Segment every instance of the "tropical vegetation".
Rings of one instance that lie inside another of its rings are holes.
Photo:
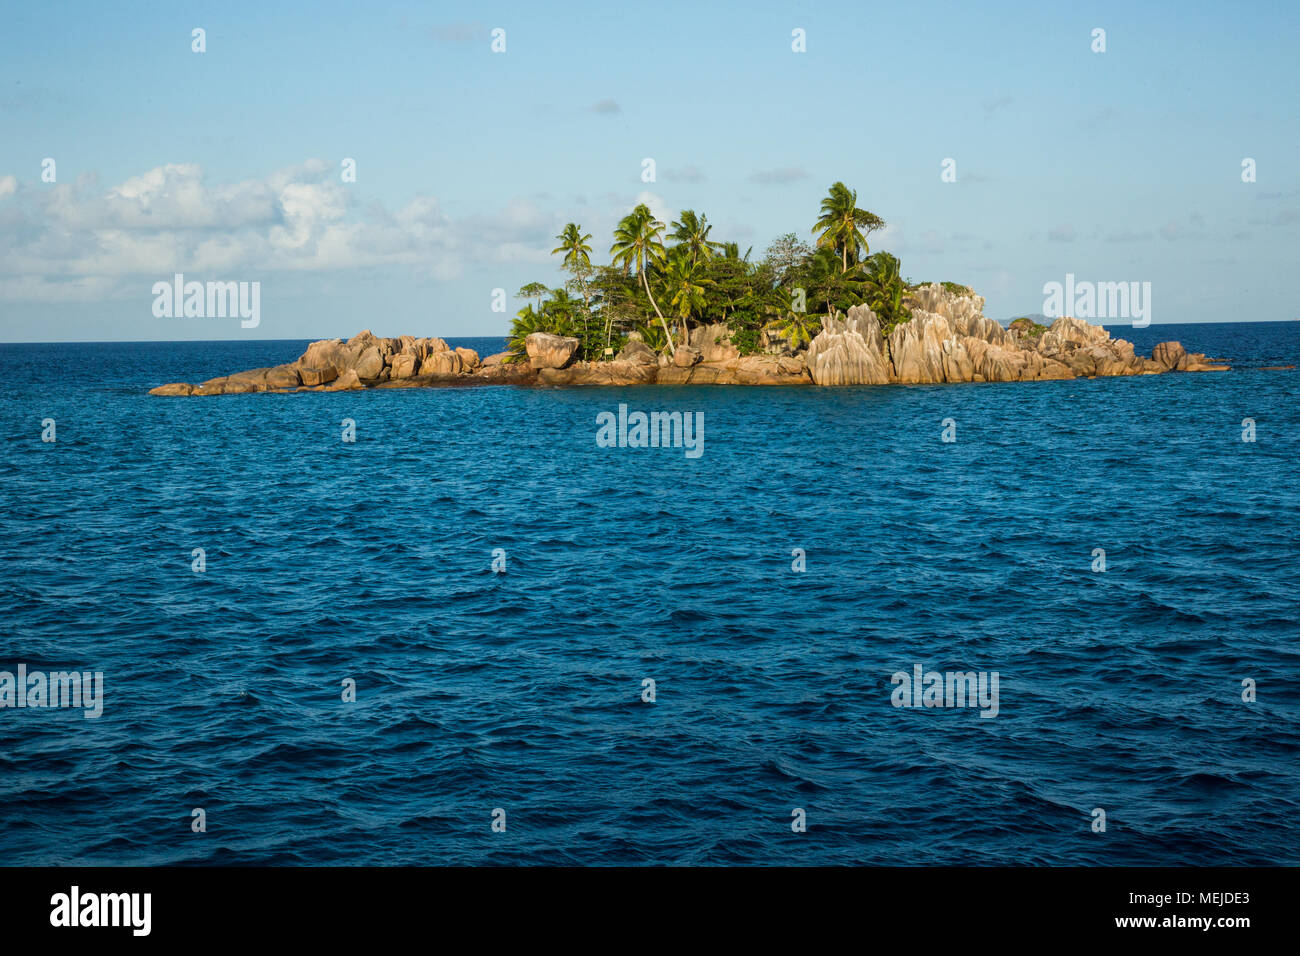
[[[591,360],[617,353],[634,333],[653,349],[671,354],[691,340],[691,329],[710,323],[725,323],[729,338],[743,354],[806,348],[827,317],[840,315],[856,304],[866,304],[878,315],[884,332],[909,319],[914,284],[901,277],[899,260],[886,251],[871,252],[867,237],[885,227],[884,219],[858,206],[858,193],[839,181],[830,187],[811,230],[812,245],[792,232],[777,238],[756,262],[751,247],[742,254],[739,244],[713,238],[714,227],[703,213],[687,208],[670,224],[658,219],[646,204],[639,204],[615,226],[607,265],[591,262],[593,236],[571,221],[556,236],[555,254],[568,278],[556,289],[534,281],[520,288],[518,297],[527,301],[512,321],[508,349],[522,356],[527,336],[536,331],[578,338],[581,358]],[[966,287],[945,283],[953,292]]]

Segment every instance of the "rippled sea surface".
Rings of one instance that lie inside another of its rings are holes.
[[[1161,338],[1235,362],[1229,373],[1034,383],[863,388],[443,389],[166,399],[146,396],[149,386],[293,360],[304,342],[0,345],[0,668],[103,671],[104,715],[95,721],[69,710],[0,709],[0,862],[7,864],[335,864],[542,863],[575,864],[1300,864],[1300,610],[1296,597],[1300,373],[1260,368],[1300,362],[1300,322],[1115,330],[1147,352]],[[704,452],[596,447],[597,413],[630,409],[704,411]],[[924,669],[999,672],[1000,712],[892,707],[892,673]],[[207,833],[191,832],[192,809],[206,810]],[[57,443],[40,441],[44,418],[56,419]],[[793,809],[806,810],[808,832],[791,832]],[[342,419],[356,420],[356,443],[341,441]],[[1106,810],[1106,833],[1092,832],[1093,809]],[[940,441],[945,418],[956,421],[956,443]],[[505,549],[506,573],[492,572],[493,549]],[[1256,680],[1258,700],[1244,703],[1242,680]],[[193,548],[206,550],[206,571],[191,570]],[[655,680],[656,702],[641,701],[643,679]],[[343,680],[356,680],[356,703],[342,701]],[[495,808],[506,811],[506,832],[490,829]],[[792,571],[794,548],[806,551],[806,571]]]

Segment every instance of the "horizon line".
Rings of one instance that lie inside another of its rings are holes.
[[[341,338],[346,341],[346,337],[332,336],[324,338],[297,337],[285,338],[174,339],[125,339],[91,340],[64,339],[60,340],[0,340],[0,346],[8,345],[125,344],[207,344],[298,342],[326,341]],[[1230,325],[1273,324],[1300,322],[1300,318],[1283,319],[1217,320],[1210,321],[1190,320],[1179,322],[1152,322],[1138,331],[1163,326],[1196,325]],[[453,335],[437,335],[443,339],[499,338],[508,339],[510,333],[506,331],[499,334]],[[1105,323],[1091,323],[1108,330],[1126,328],[1134,330],[1129,323],[1113,325]],[[380,338],[389,338],[398,336],[376,336]]]

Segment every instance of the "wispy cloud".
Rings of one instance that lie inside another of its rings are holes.
[[[700,183],[706,181],[707,177],[703,170],[693,165],[678,168],[666,169],[661,173],[664,179],[672,182],[691,183]]]
[[[1153,238],[1153,233],[1146,231],[1138,231],[1130,229],[1126,229],[1121,231],[1110,233],[1104,236],[1104,241],[1111,243],[1122,243],[1142,241],[1147,241]]]
[[[785,167],[755,172],[749,177],[752,182],[762,185],[776,185],[789,183],[809,178],[809,174],[801,167]]]
[[[590,107],[591,111],[600,114],[617,114],[621,112],[621,107],[615,100],[607,98],[599,101]]]
[[[476,22],[454,22],[447,24],[433,27],[430,32],[434,40],[440,43],[458,45],[466,45],[479,41],[487,42],[488,30],[484,24]]]
[[[145,283],[179,272],[206,274],[208,278],[228,279],[279,271],[304,272],[393,267],[436,280],[456,279],[469,268],[497,263],[547,262],[556,217],[531,199],[515,198],[498,210],[453,220],[434,195],[418,195],[393,210],[376,201],[363,202],[340,180],[334,163],[311,160],[261,178],[226,184],[209,183],[198,164],[171,164],[154,168],[104,190],[93,175],[45,188],[23,188],[12,175],[0,176],[0,300],[88,300],[138,296]]]

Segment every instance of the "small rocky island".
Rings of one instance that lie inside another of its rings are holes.
[[[634,332],[613,359],[575,362],[580,340],[538,331],[525,337],[526,352],[506,352],[481,359],[472,349],[452,348],[441,338],[382,338],[366,330],[346,341],[339,339],[314,341],[296,362],[230,374],[197,384],[171,383],[152,388],[150,395],[197,396],[246,393],[483,385],[546,386],[609,385],[866,385],[1028,381],[1226,370],[1200,354],[1188,354],[1178,342],[1159,342],[1150,358],[1136,355],[1132,343],[1112,338],[1106,329],[1075,318],[1061,317],[1047,327],[1020,318],[1007,327],[982,315],[984,299],[976,294],[958,294],[935,283],[913,290],[911,317],[882,335],[880,320],[867,304],[825,317],[817,334],[802,349],[780,340],[768,343],[762,354],[741,355],[724,322],[689,327],[688,341],[671,352],[655,352]]]

